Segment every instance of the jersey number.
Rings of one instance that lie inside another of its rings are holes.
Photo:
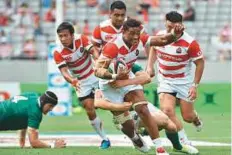
[[[28,98],[23,96],[14,96],[12,100],[12,102],[16,103],[21,100],[28,100]]]

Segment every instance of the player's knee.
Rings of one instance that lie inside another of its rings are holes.
[[[168,120],[167,124],[167,128],[165,129],[169,132],[170,132],[174,133],[177,132],[177,128],[175,124],[170,120]]]
[[[144,117],[146,117],[149,113],[149,112],[148,108],[146,104],[142,104],[144,105],[139,105],[136,107],[136,111],[141,118]]]

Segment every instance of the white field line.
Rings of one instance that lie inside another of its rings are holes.
[[[67,146],[99,146],[101,141],[100,137],[97,135],[77,135],[79,134],[73,135],[69,134],[65,135],[66,134],[61,134],[53,135],[55,134],[47,135],[42,135],[44,134],[40,135],[40,139],[46,142],[50,143],[54,142],[54,140],[58,138],[62,138],[66,140]],[[0,134],[0,147],[15,147],[19,146],[18,143],[18,135],[16,134]],[[123,135],[108,135],[108,137],[111,141],[112,146],[131,147],[133,146],[129,138]],[[193,146],[231,146],[231,144],[227,143],[214,142],[198,141],[191,141]],[[162,142],[164,146],[171,146],[171,144],[169,140],[165,138],[162,138]],[[143,137],[143,138],[147,143],[148,145],[153,146],[152,142],[148,136]],[[27,138],[26,145],[26,146],[30,146]]]

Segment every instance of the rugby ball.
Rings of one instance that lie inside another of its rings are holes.
[[[121,70],[128,69],[126,62],[122,59],[115,59],[117,60],[113,60],[110,65],[108,69],[110,73],[114,74],[118,74]]]

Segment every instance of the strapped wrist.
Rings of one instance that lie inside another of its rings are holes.
[[[193,83],[192,86],[193,87],[197,88],[199,84],[195,83]]]
[[[112,79],[115,80],[116,80],[117,76],[117,74],[112,74]]]

